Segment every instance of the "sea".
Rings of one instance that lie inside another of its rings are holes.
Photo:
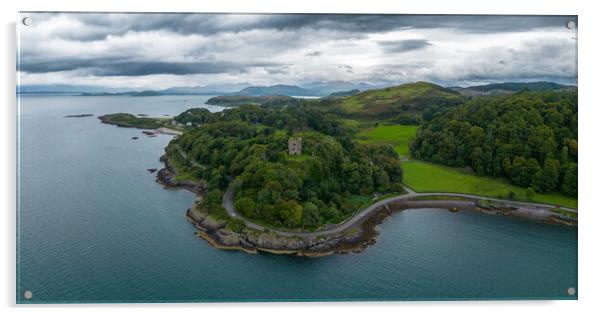
[[[470,300],[577,299],[577,228],[463,211],[456,213],[434,209],[417,209],[396,213],[379,225],[377,242],[361,253],[309,258],[219,250],[195,236],[195,229],[184,217],[196,197],[188,191],[163,189],[147,169],[163,167],[159,160],[172,136],[147,137],[141,130],[102,124],[96,116],[120,112],[158,117],[176,115],[190,108],[203,107],[215,112],[224,108],[204,104],[210,96],[154,96],[150,97],[51,95],[21,95],[18,101],[17,258],[16,303],[107,303],[293,301]],[[94,114],[89,117],[65,118],[77,114]]]

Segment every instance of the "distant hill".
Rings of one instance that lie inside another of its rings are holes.
[[[22,94],[62,94],[66,93],[81,94],[87,96],[103,96],[120,95],[143,96],[172,95],[221,95],[239,91],[239,90],[249,86],[248,82],[239,84],[212,85],[191,87],[176,87],[160,90],[138,90],[134,88],[113,88],[79,85],[64,85],[60,84],[54,85],[25,85],[18,87],[18,92]]]
[[[370,89],[382,88],[388,85],[375,85],[367,83],[356,83],[344,81],[320,81],[318,82],[313,82],[301,85],[301,87],[310,90],[318,95],[326,96],[336,92],[343,91],[355,90],[356,89],[362,91]]]
[[[227,106],[238,106],[244,104],[254,104],[266,106],[276,106],[295,105],[299,104],[302,100],[291,97],[281,95],[259,96],[232,95],[230,96],[221,96],[213,97],[206,101],[206,104],[214,105]]]
[[[318,94],[307,89],[292,85],[273,85],[271,86],[254,86],[245,88],[237,92],[230,94],[235,95],[260,96],[276,95],[295,96],[315,96]]]
[[[464,99],[460,93],[431,83],[423,82],[417,82],[380,89],[369,90],[343,98],[327,99],[323,100],[323,105],[333,106],[338,107],[351,116],[373,118],[393,118],[401,114],[409,115],[420,114],[427,108],[431,107],[450,106],[460,104]]]
[[[134,96],[140,97],[147,96],[158,96],[162,95],[159,91],[149,90],[144,90],[146,91],[134,92],[128,93],[129,95]]]
[[[244,88],[249,86],[251,84],[245,83],[240,84],[233,84],[213,85],[190,87],[174,87],[158,91],[162,94],[167,95],[221,95],[236,92]]]
[[[350,96],[356,94],[360,92],[361,91],[357,89],[353,89],[351,90],[343,91],[339,91],[331,93],[328,97],[337,97]]]
[[[17,86],[17,92],[21,94],[53,94],[76,93],[106,93],[106,94],[123,92],[128,91],[128,88],[118,88],[120,89],[103,87],[82,85],[55,84],[45,85],[37,85],[25,85]]]
[[[354,108],[359,107],[370,100],[376,102],[371,107],[378,108],[389,102],[381,101],[385,99],[392,98],[391,102],[402,101],[406,104],[416,98],[421,99],[428,98],[429,92],[438,91],[441,96],[444,88],[447,95],[454,92],[468,97],[510,94],[526,89],[532,91],[555,90],[567,90],[576,89],[575,86],[565,85],[549,82],[540,82],[518,83],[508,82],[466,87],[453,87],[445,88],[424,82],[385,88],[367,83],[354,83],[342,81],[327,81],[304,84],[303,87],[291,85],[251,86],[247,83],[243,83],[186,87],[176,87],[160,90],[137,90],[133,88],[114,88],[93,86],[56,84],[52,85],[24,85],[17,87],[17,92],[21,94],[80,94],[88,96],[103,96],[120,95],[143,96],[174,95],[232,95],[255,96],[318,96],[341,97],[354,94],[356,98],[352,99],[345,104],[346,109],[354,113]],[[361,111],[380,113],[379,109],[371,109],[369,107]]]
[[[564,85],[551,82],[528,82],[524,83],[508,82],[503,83],[496,83],[484,85],[465,87],[450,87],[450,89],[457,91],[463,95],[468,96],[498,95],[509,94],[524,90],[535,91],[565,90],[576,89],[575,86]]]

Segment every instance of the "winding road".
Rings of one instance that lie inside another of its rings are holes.
[[[521,206],[539,209],[557,208],[554,206],[540,203],[518,202],[467,194],[449,193],[442,192],[428,193],[417,193],[409,188],[404,187],[408,193],[381,200],[369,206],[343,222],[332,227],[322,230],[310,232],[301,232],[277,230],[262,226],[247,219],[237,212],[234,206],[234,190],[231,184],[227,189],[223,198],[222,205],[231,217],[241,219],[249,227],[260,231],[266,228],[282,236],[291,237],[295,236],[299,237],[310,238],[341,233],[350,228],[359,225],[376,213],[383,207],[389,204],[406,200],[417,197],[428,196],[438,196],[461,197],[473,199],[484,199],[496,202],[507,203],[517,206]],[[577,213],[578,210],[564,207],[557,207],[560,209],[570,212]]]
[[[549,204],[526,202],[519,202],[468,194],[441,192],[418,193],[405,186],[404,189],[409,193],[388,198],[378,201],[362,210],[343,222],[322,230],[310,232],[301,232],[280,230],[274,229],[260,225],[249,220],[236,211],[234,204],[234,189],[231,181],[223,197],[222,205],[230,216],[242,220],[246,226],[257,230],[262,231],[266,228],[282,236],[293,237],[315,238],[321,236],[337,234],[341,233],[350,228],[361,224],[368,219],[382,208],[389,204],[399,202],[418,197],[439,196],[460,197],[479,200],[483,199],[500,203],[507,203],[517,207],[524,207],[534,209],[544,213],[551,208],[555,208],[574,213],[578,213],[576,209],[564,207],[559,207]],[[186,159],[188,158],[185,152],[177,145],[178,152]],[[203,167],[192,159],[192,163],[202,168]]]

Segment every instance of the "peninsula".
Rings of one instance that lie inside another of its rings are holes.
[[[287,98],[285,104],[242,104],[214,114],[205,109],[190,109],[172,119],[141,117],[120,113],[99,117],[105,123],[128,127],[177,130],[161,158],[166,167],[157,172],[157,181],[166,187],[186,189],[197,194],[198,199],[187,212],[187,217],[198,229],[197,235],[217,248],[242,250],[250,253],[265,252],[306,256],[322,256],[337,253],[359,252],[376,241],[376,225],[395,211],[419,208],[434,208],[452,211],[475,211],[565,225],[577,225],[576,199],[570,197],[576,176],[576,145],[572,129],[552,124],[554,112],[567,114],[577,107],[572,98],[576,91],[543,91],[487,96],[474,100],[451,90],[427,83],[417,83],[316,100],[298,100],[292,106]],[[515,148],[515,156],[497,157],[503,152],[489,151],[487,134],[498,133],[493,126],[480,125],[478,118],[462,117],[467,108],[485,109],[496,108],[498,116],[517,115],[527,119],[526,136],[498,137],[501,148]],[[453,143],[456,136],[472,154],[467,159],[450,161],[441,160],[445,144],[437,133],[447,122],[459,122],[457,133],[444,136]],[[416,178],[416,165],[429,166],[428,173]],[[438,179],[438,173],[451,175],[436,183],[427,183],[424,179]],[[532,142],[522,156],[519,151],[523,142]],[[519,108],[505,107],[513,102],[523,102]],[[480,184],[470,189],[462,188],[472,182]],[[535,119],[527,115],[543,115],[543,120]],[[547,102],[548,106],[536,107],[537,102]],[[550,135],[540,132],[546,129],[553,131]],[[564,133],[559,142],[555,133]],[[532,107],[532,112],[521,111]]]

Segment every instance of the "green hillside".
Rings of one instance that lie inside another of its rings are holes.
[[[456,105],[464,100],[462,96],[456,91],[450,90],[434,84],[425,82],[418,82],[380,89],[370,90],[347,97],[336,100],[334,105],[339,107],[346,113],[356,117],[393,118],[402,114],[420,114],[424,109],[435,107],[444,107]]]

